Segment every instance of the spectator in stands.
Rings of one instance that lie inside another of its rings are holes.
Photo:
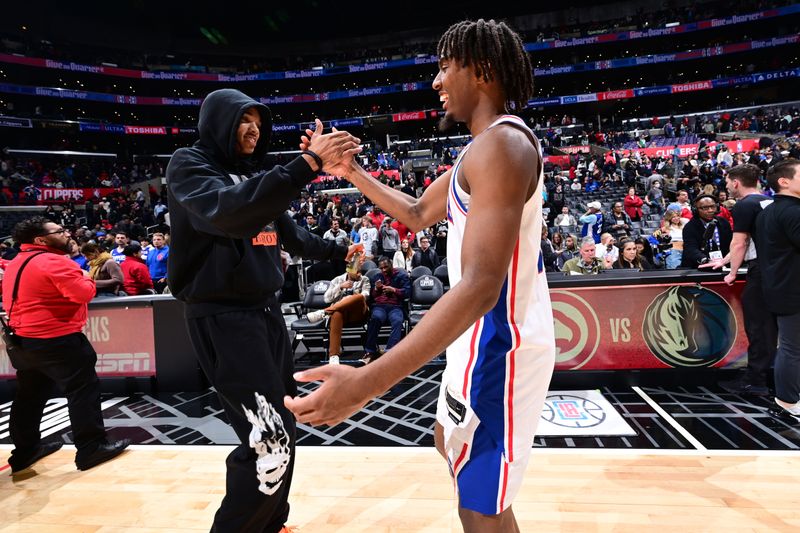
[[[378,206],[373,206],[372,210],[367,214],[371,222],[373,227],[380,228],[386,216],[381,210]]]
[[[0,245],[0,259],[11,261],[18,254],[18,250],[14,247],[14,243],[12,239],[5,239]]]
[[[114,238],[115,248],[111,250],[111,255],[115,261],[120,264],[125,261],[124,249],[130,242],[127,234],[121,231],[115,233]]]
[[[641,236],[634,240],[637,249],[637,253],[644,258],[651,264],[654,269],[660,267],[654,255],[653,246],[647,237]]]
[[[153,249],[153,247],[148,238],[140,239],[139,243],[141,247],[141,252],[140,256],[143,261],[147,264],[147,260],[149,252]]]
[[[398,233],[401,240],[406,239],[412,241],[414,237],[412,233],[406,225],[399,221],[400,220],[395,219],[391,225]]]
[[[123,290],[129,296],[145,294],[153,290],[153,283],[147,267],[141,257],[141,245],[135,242],[133,242],[125,247],[124,252],[127,259],[120,265],[123,275]]]
[[[664,212],[665,205],[664,201],[663,192],[661,189],[661,180],[656,180],[652,182],[651,187],[648,192],[645,199],[650,209],[650,212],[656,214],[660,214]]]
[[[629,187],[627,194],[624,200],[624,206],[625,212],[633,223],[642,220],[642,207],[644,202],[641,198],[637,196],[634,187]]]
[[[379,235],[383,255],[393,258],[395,253],[400,249],[400,240],[399,233],[390,225],[394,220],[390,217],[386,216],[384,219],[380,228]]]
[[[684,245],[683,239],[683,229],[688,221],[680,216],[678,212],[673,210],[667,210],[662,221],[661,227],[657,231],[658,235],[669,236],[669,241],[672,245],[669,249],[669,253],[666,257],[665,265],[667,269],[676,269],[681,265]]]
[[[577,221],[574,216],[570,212],[568,206],[563,206],[560,214],[556,216],[554,225],[557,227],[577,227]]]
[[[78,470],[87,470],[120,454],[131,442],[127,439],[109,443],[104,426],[100,397],[100,385],[95,368],[98,356],[81,330],[86,326],[87,304],[95,294],[94,283],[71,261],[64,256],[69,250],[69,231],[42,217],[33,217],[15,225],[13,238],[21,244],[22,252],[7,266],[3,286],[3,300],[17,341],[4,348],[17,372],[17,388],[9,421],[10,435],[15,446],[8,460],[13,475],[23,471],[44,457],[60,449],[63,441],[42,443],[40,425],[44,408],[54,385],[66,396],[76,450],[75,461]],[[13,290],[18,280],[18,291]],[[109,255],[109,261],[118,268]]]
[[[153,212],[155,220],[159,225],[165,223],[165,217],[168,211],[167,207],[160,198],[156,202],[153,208]]]
[[[556,264],[557,270],[563,270],[564,264],[571,259],[579,256],[579,250],[577,244],[577,236],[568,233],[564,239],[564,245],[563,249],[555,251],[557,257]]]
[[[558,253],[559,251],[563,251],[564,247],[564,237],[559,231],[555,230],[551,238],[551,243],[554,253]]]
[[[589,275],[598,274],[601,270],[613,268],[613,261],[609,255],[605,259],[601,260],[596,257],[596,244],[591,236],[582,238],[579,250],[579,257],[575,257],[567,261],[563,264],[562,271],[569,275]]]
[[[693,215],[692,209],[692,205],[689,198],[689,193],[686,189],[682,189],[677,191],[676,198],[676,202],[680,208],[679,212],[681,217],[687,219],[691,219]]]
[[[587,204],[587,211],[579,218],[579,222],[583,225],[581,231],[581,238],[589,236],[593,238],[595,243],[599,243],[603,225],[603,215],[601,211],[602,207],[601,203],[597,201],[592,201]]]
[[[124,276],[119,264],[115,261],[111,254],[103,250],[96,244],[90,242],[82,245],[81,252],[86,258],[89,266],[89,277],[95,281],[97,297],[105,297],[118,296],[124,282]]]
[[[581,191],[582,187],[579,179],[578,178],[574,178],[570,186],[570,188],[573,192],[577,192]]]
[[[412,262],[412,268],[416,268],[418,266],[426,266],[432,271],[440,265],[440,260],[435,250],[430,247],[430,239],[428,236],[424,236],[419,239],[420,249],[414,255]]]
[[[364,216],[361,220],[361,227],[358,231],[358,242],[362,244],[364,248],[364,252],[366,260],[372,260],[377,256],[378,250],[378,241],[379,237],[377,229],[373,227],[372,219],[368,216]]]
[[[695,199],[696,215],[683,228],[684,249],[681,266],[687,268],[696,268],[700,265],[711,261],[720,260],[729,253],[732,236],[731,228],[726,220],[717,216],[718,206],[715,197],[702,195]]]
[[[331,222],[331,227],[322,237],[327,240],[332,240],[336,242],[336,244],[343,246],[349,246],[350,242],[349,236],[345,231],[340,228],[340,222],[338,217]]]
[[[410,245],[408,239],[403,239],[401,242],[401,249],[394,253],[393,262],[393,267],[397,269],[401,269],[410,272],[413,268],[413,258],[415,254],[414,250]]]
[[[448,225],[447,220],[443,219],[436,224],[433,234],[435,235],[435,250],[441,262],[442,259],[446,257],[447,247]]]
[[[612,263],[617,260],[619,253],[619,249],[616,245],[617,241],[613,235],[609,233],[603,233],[600,238],[600,242],[596,247],[596,258],[601,259],[610,258]]]
[[[645,270],[650,270],[654,267],[643,256],[639,254],[636,242],[633,240],[628,239],[621,244],[622,250],[618,258],[614,263],[613,268],[616,269],[635,269],[640,271]]]
[[[410,279],[404,270],[393,268],[389,258],[381,257],[378,263],[381,272],[375,279],[375,285],[370,292],[373,303],[365,343],[365,352],[363,361],[366,365],[384,353],[378,349],[378,335],[381,327],[388,322],[391,326],[391,332],[386,345],[387,351],[400,341],[404,319],[404,303],[410,294],[411,286]]]
[[[325,232],[323,228],[317,224],[317,222],[315,218],[312,214],[308,214],[305,218],[306,224],[306,228],[309,232],[314,234],[322,238]]]
[[[60,219],[62,227],[66,227],[73,228],[76,224],[77,218],[73,209],[69,206],[65,206],[62,210]]]
[[[70,239],[69,244],[69,255],[72,260],[77,263],[79,267],[83,270],[89,270],[86,257],[81,253],[80,247],[75,239]]]
[[[153,234],[152,239],[153,246],[148,254],[146,263],[148,267],[149,273],[154,285],[155,293],[162,294],[167,284],[167,271],[170,248],[166,243],[165,234],[158,232]]]
[[[364,260],[362,255],[354,272],[347,272],[332,279],[330,286],[324,295],[324,300],[329,306],[325,309],[308,313],[307,317],[310,323],[316,323],[328,318],[329,332],[329,362],[338,364],[342,349],[341,344],[342,331],[345,324],[361,324],[368,315],[368,307],[367,303],[371,292],[371,283],[368,277],[360,273]]]
[[[623,202],[619,201],[613,204],[612,211],[604,218],[603,233],[610,233],[619,242],[625,238],[629,238],[632,226],[632,222],[630,218],[623,208]]]
[[[544,224],[542,224],[540,249],[543,262],[547,272],[552,272],[556,271],[556,266],[557,256],[553,248],[552,242],[549,238],[548,227]]]

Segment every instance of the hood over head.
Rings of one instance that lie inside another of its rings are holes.
[[[227,162],[239,165],[239,163],[257,165],[263,161],[266,156],[272,129],[272,118],[268,107],[239,91],[234,89],[221,89],[212,92],[205,97],[200,109],[198,127],[200,139],[197,144],[212,149],[216,155]],[[253,154],[249,156],[237,157],[236,150],[237,132],[241,118],[247,109],[254,107],[257,109],[261,118],[260,136]]]

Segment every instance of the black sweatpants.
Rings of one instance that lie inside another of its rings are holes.
[[[767,379],[772,373],[771,368],[774,362],[777,348],[777,324],[775,315],[769,312],[762,288],[763,280],[757,261],[750,261],[748,265],[748,270],[745,287],[741,298],[744,320],[744,326],[749,344],[748,349],[747,380],[751,385],[767,386]]]
[[[240,532],[277,533],[286,522],[289,512],[288,498],[293,472],[295,444],[295,419],[282,403],[284,395],[296,395],[296,385],[293,376],[294,367],[285,322],[280,312],[280,306],[275,302],[265,309],[235,311],[197,318],[187,318],[188,331],[204,372],[217,391],[229,421],[241,442],[227,458],[226,494],[215,516],[212,532]]]
[[[44,408],[55,386],[66,396],[73,438],[78,454],[92,452],[99,444],[104,443],[106,436],[101,411],[100,384],[95,369],[97,358],[95,351],[84,334],[79,332],[53,338],[43,339],[20,337],[22,352],[10,351],[9,356],[12,364],[17,371],[17,388],[10,416],[10,435],[15,447],[12,457],[17,456],[24,457],[39,446],[41,437],[39,428]]]

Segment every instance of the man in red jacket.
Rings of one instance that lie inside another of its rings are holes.
[[[141,258],[141,245],[135,242],[133,242],[124,247],[123,252],[125,259],[120,266],[122,270],[124,279],[123,288],[126,294],[130,296],[144,294],[150,289],[154,289],[154,286],[147,266]]]
[[[34,217],[18,223],[14,230],[14,240],[21,244],[21,252],[7,266],[3,280],[3,304],[18,343],[14,349],[7,349],[12,364],[17,371],[17,389],[10,416],[10,435],[15,447],[8,461],[14,474],[31,466],[40,459],[58,450],[63,443],[42,443],[39,427],[45,405],[53,385],[57,385],[67,399],[73,437],[77,451],[75,461],[78,470],[86,470],[118,455],[131,443],[127,438],[113,443],[107,440],[101,412],[100,385],[95,369],[97,355],[82,330],[87,320],[87,303],[95,296],[95,282],[68,257],[70,233],[60,226],[41,217]],[[19,274],[18,295],[13,299],[14,287]]]

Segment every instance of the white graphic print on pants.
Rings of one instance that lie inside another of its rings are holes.
[[[256,462],[257,476],[260,483],[259,490],[268,495],[274,494],[281,485],[290,460],[289,437],[285,430],[281,417],[262,395],[255,393],[256,402],[258,407],[256,415],[243,405],[244,413],[253,426],[249,436],[250,445],[259,456]]]

